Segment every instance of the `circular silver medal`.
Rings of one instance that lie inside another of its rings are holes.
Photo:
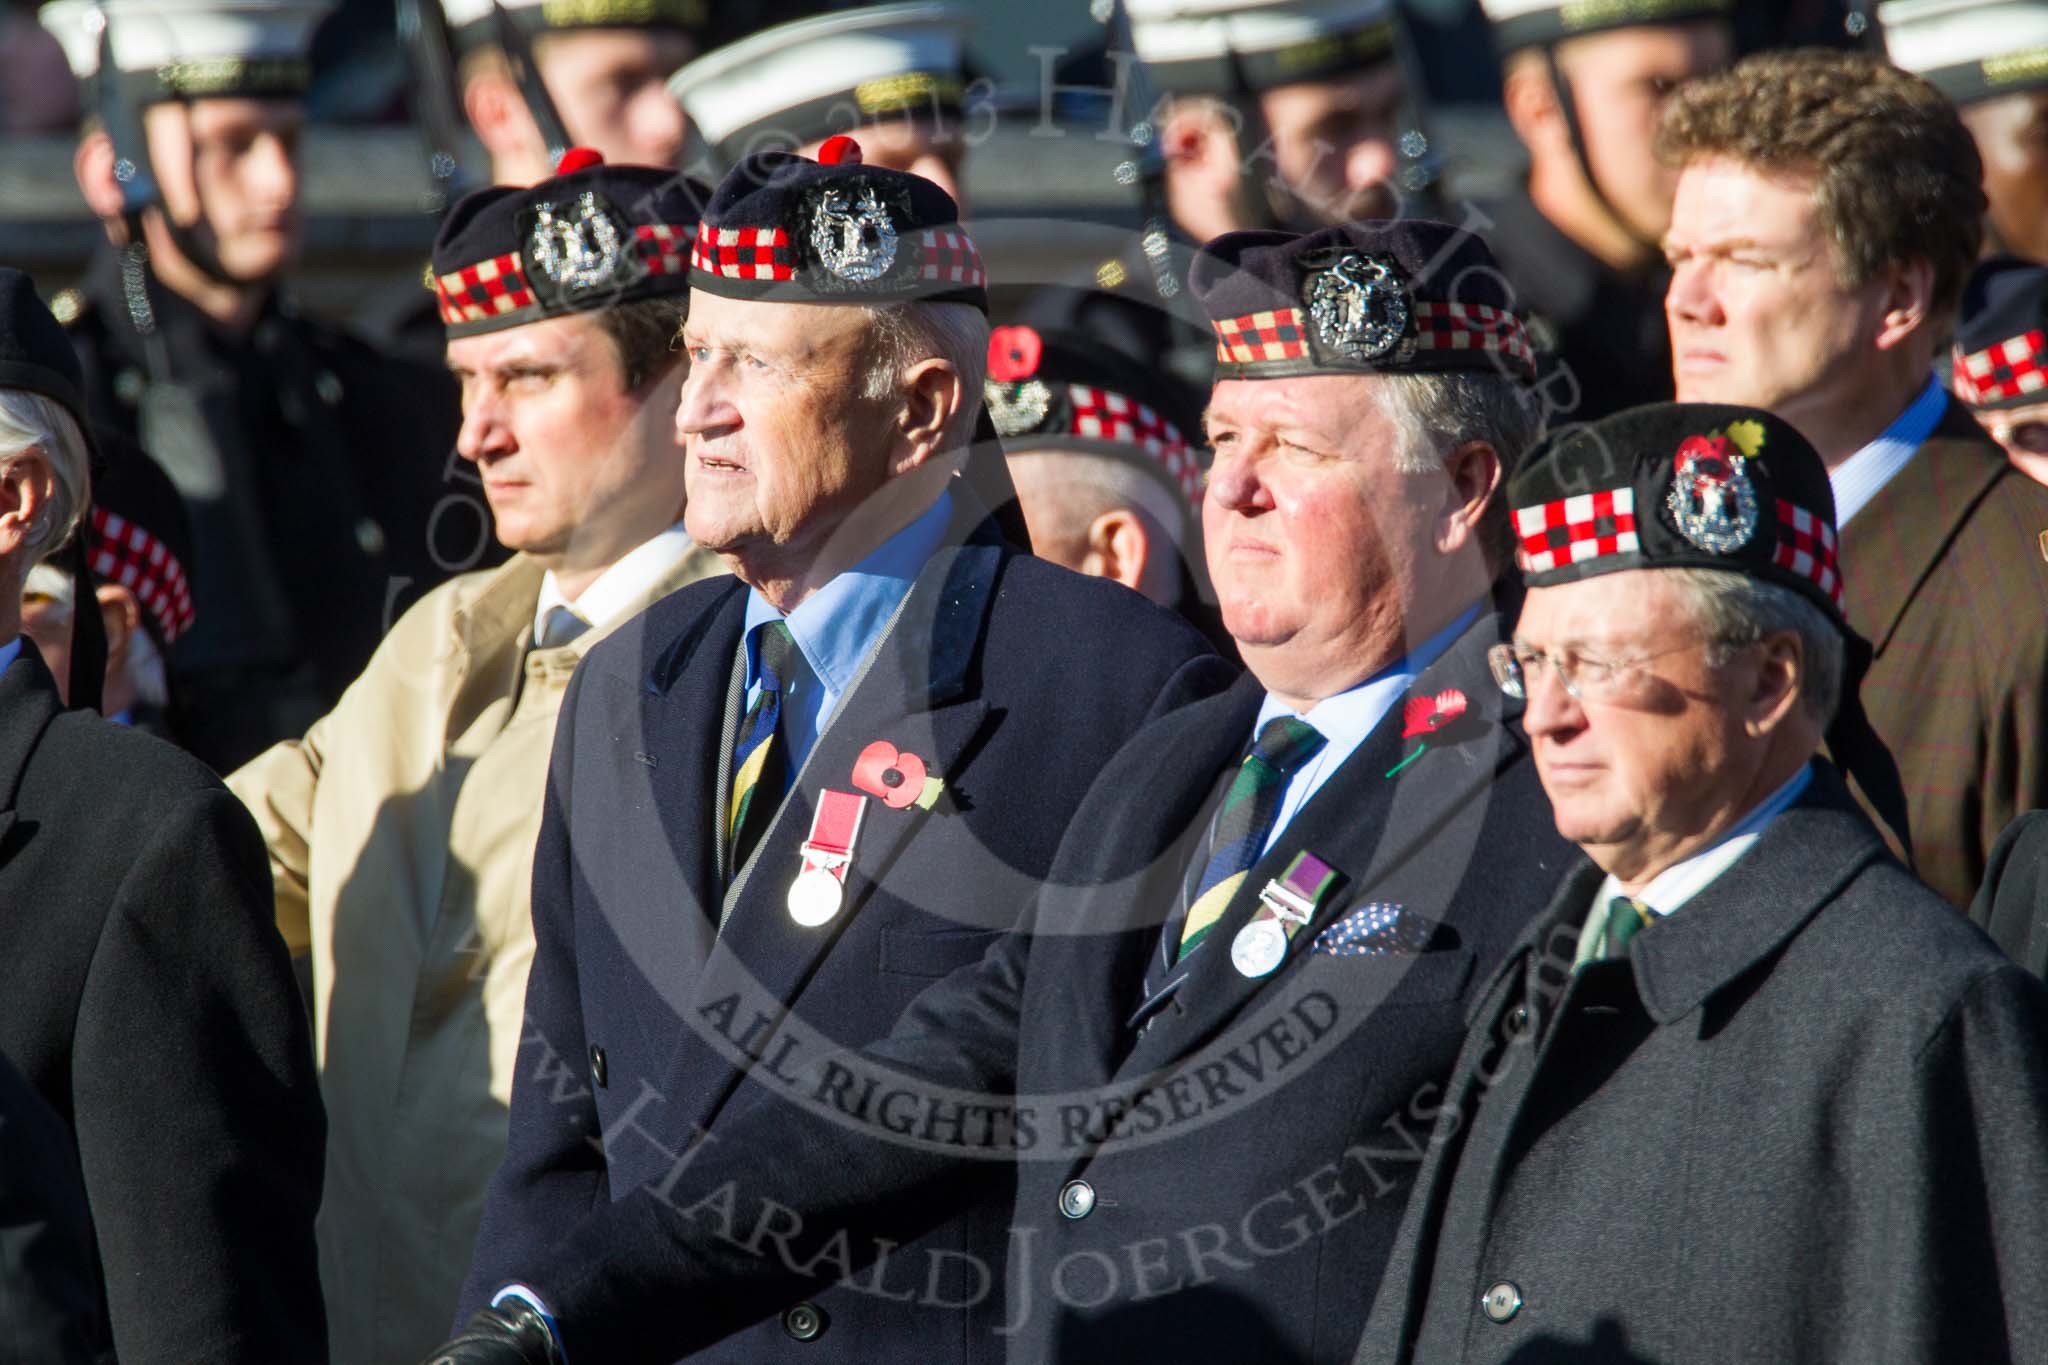
[[[1249,978],[1261,977],[1273,971],[1285,957],[1288,945],[1288,939],[1277,919],[1252,921],[1239,930],[1232,941],[1231,958],[1234,967],[1240,974]]]
[[[843,899],[842,883],[829,872],[817,867],[806,867],[792,884],[787,895],[787,907],[793,920],[803,927],[818,927],[828,922],[837,914]]]

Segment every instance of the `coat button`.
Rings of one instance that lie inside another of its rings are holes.
[[[591,1075],[596,1087],[603,1088],[607,1087],[607,1061],[605,1051],[601,1046],[592,1045],[589,1050]]]
[[[826,1326],[826,1317],[822,1310],[808,1302],[801,1302],[786,1310],[782,1317],[782,1325],[789,1336],[798,1341],[812,1341],[821,1336]]]
[[[1096,1195],[1091,1185],[1083,1180],[1075,1179],[1063,1186],[1058,1195],[1058,1206],[1062,1215],[1071,1220],[1083,1219],[1091,1213],[1096,1204]]]
[[[1527,1032],[1529,1028],[1531,1019],[1530,1012],[1526,1006],[1518,1005],[1510,1013],[1508,1017],[1508,1024],[1510,1032],[1517,1035]]]
[[[1518,1313],[1523,1303],[1519,1289],[1511,1282],[1503,1281],[1496,1284],[1486,1292],[1481,1301],[1482,1312],[1493,1322],[1504,1324],[1512,1320]]]

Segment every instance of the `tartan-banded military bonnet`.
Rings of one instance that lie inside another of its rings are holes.
[[[858,145],[848,137],[833,137],[821,149],[819,162],[784,151],[763,151],[745,158],[721,181],[704,213],[692,254],[691,287],[701,292],[748,300],[836,304],[871,304],[911,300],[967,303],[987,312],[986,276],[977,248],[959,227],[955,201],[935,183],[914,174],[860,164]]]
[[[1889,57],[1897,65],[1927,79],[1960,106],[2048,85],[2048,0],[1894,0],[1877,8]]]
[[[646,299],[688,293],[691,238],[709,191],[703,184],[672,171],[652,167],[604,164],[596,152],[576,147],[564,155],[557,175],[528,188],[490,187],[465,196],[443,220],[432,254],[432,274],[443,321],[452,340],[566,314],[605,308]]]
[[[1235,94],[1260,91],[1287,84],[1345,76],[1392,59],[1398,48],[1394,0],[1127,0],[1132,42],[1153,86],[1171,93]]]
[[[135,105],[202,97],[303,97],[311,81],[310,47],[315,29],[334,7],[330,0],[56,0],[40,9],[39,21],[59,40],[74,75],[88,86],[101,79],[99,19],[104,18],[108,44],[116,67]]]
[[[666,88],[688,113],[694,130],[730,165],[759,150],[794,148],[880,120],[920,116],[949,121],[961,118],[968,84],[965,44],[969,16],[956,4],[922,0],[916,3],[840,8],[764,28],[690,62],[672,75]]]
[[[2016,257],[1999,257],[1979,263],[1965,287],[1953,350],[1952,387],[1956,395],[1975,409],[2000,409],[2048,403],[2048,267]]]
[[[1185,401],[1156,366],[1143,365],[1071,322],[1061,325],[1019,323],[995,328],[990,335],[986,404],[1005,449],[1010,452],[1067,451],[1104,455],[1138,467],[1188,507],[1199,508],[1204,485],[1199,453],[1188,438],[1195,428]]]
[[[598,29],[636,29],[678,32],[704,42],[714,27],[711,0],[497,0],[509,19],[529,39],[543,34]],[[442,0],[442,10],[457,50],[465,53],[498,45],[500,36],[491,0]]]
[[[1491,372],[1526,381],[1534,376],[1534,353],[1522,324],[1514,315],[1511,291],[1485,243],[1468,231],[1427,220],[1346,223],[1304,235],[1275,231],[1238,231],[1215,238],[1196,256],[1189,282],[1218,336],[1216,379],[1270,379],[1312,374]]]
[[[1699,568],[1734,572],[1792,589],[1816,603],[1839,627],[1844,625],[1833,494],[1826,467],[1809,442],[1785,421],[1760,409],[1728,404],[1661,403],[1641,406],[1554,435],[1531,451],[1509,483],[1508,496],[1519,564],[1528,587],[1546,587],[1628,569]]]
[[[1732,18],[1734,0],[1614,0],[1610,3],[1582,0],[1481,0],[1482,11],[1492,25],[1497,49],[1504,54],[1530,47],[1546,46],[1580,36],[1632,27],[1672,25],[1703,18]]]

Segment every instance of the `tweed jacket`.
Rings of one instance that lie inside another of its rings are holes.
[[[246,811],[196,759],[159,740],[60,706],[51,677],[34,648],[25,648],[0,676],[0,1050],[62,1120],[69,1143],[63,1157],[84,1182],[102,1320],[121,1365],[326,1360],[326,1339],[312,1225],[320,1202],[325,1130],[305,1012],[272,917],[262,844]]]
[[[1800,1362],[1804,1365],[2038,1361],[2048,1333],[2048,1133],[2048,992],[1894,861],[1831,767],[1820,762],[1806,792],[1728,869],[1674,913],[1636,934],[1625,957],[1570,971],[1580,927],[1604,873],[1586,861],[1483,993],[1357,1359],[1367,1362]]]
[[[1459,1047],[1471,994],[1517,937],[1573,855],[1555,831],[1511,703],[1493,687],[1483,659],[1499,623],[1483,614],[1414,685],[1416,695],[1462,690],[1471,709],[1396,777],[1389,772],[1417,749],[1398,704],[1286,826],[1237,892],[1170,1000],[1135,1027],[1145,976],[1223,785],[1237,770],[1265,694],[1255,679],[1154,721],[1107,764],[1072,824],[1027,927],[921,997],[891,1034],[854,1054],[793,1051],[775,1071],[795,1079],[751,1088],[661,1197],[617,1202],[527,1273],[560,1315],[571,1358],[645,1362],[708,1340],[835,1275],[895,1293],[916,1282],[895,1246],[966,1208],[995,1209],[1007,1232],[990,1277],[999,1317],[956,1310],[957,1349],[972,1361],[1344,1361],[1352,1349],[1428,1135],[1426,1116]],[[1233,965],[1233,939],[1260,910],[1262,890],[1307,849],[1338,874],[1273,972],[1250,977]],[[1317,939],[1378,910],[1412,931],[1344,953]],[[778,1257],[747,1236],[770,1206],[805,1231]],[[897,1347],[876,1359],[931,1359]]]
[[[741,686],[746,589],[735,581],[696,584],[665,600],[594,649],[573,680],[557,733],[533,883],[536,956],[527,996],[528,1037],[514,1086],[508,1156],[493,1184],[463,1300],[467,1311],[513,1281],[551,1291],[564,1264],[627,1295],[660,1244],[609,1238],[598,1257],[579,1256],[574,1235],[668,1187],[683,1155],[722,1138],[725,1109],[763,1081],[754,1063],[811,1047],[864,1044],[886,1033],[921,989],[985,954],[1047,874],[1060,837],[1099,768],[1148,716],[1220,689],[1233,674],[1188,625],[1126,589],[1015,552],[956,491],[956,519],[830,718],[748,861],[728,873],[723,821]],[[693,1358],[740,1363],[960,1359],[973,1314],[950,1306],[987,1290],[978,1272],[1004,1237],[997,1218],[932,1219],[894,1257],[930,1294],[875,1294],[844,1285],[752,1304],[730,1340]],[[794,920],[787,897],[826,790],[866,797],[839,908],[823,925]],[[616,1320],[614,1341],[573,1352],[581,1361],[673,1360],[658,1331],[682,1301],[667,1293],[643,1296]],[[923,774],[893,805],[882,774],[861,775],[862,756],[881,744],[899,781],[915,759]]]
[[[2048,530],[2048,490],[2018,472],[1959,402],[1952,398],[1936,432],[1842,532],[1840,549],[1848,620],[1874,646],[1875,658],[1860,691],[1870,722],[1896,759],[1905,791],[1916,872],[1955,906],[1966,906],[1977,888],[1993,841],[2018,812],[2048,804],[2048,562],[2042,537]]]
[[[335,1365],[375,1365],[422,1356],[440,1341],[454,1309],[490,1178],[502,1157],[532,943],[529,882],[555,717],[575,665],[605,631],[595,627],[562,647],[527,649],[545,568],[521,555],[496,570],[465,575],[434,590],[402,618],[337,706],[298,740],[280,743],[230,776],[229,785],[254,813],[269,850],[279,926],[295,954],[310,954],[316,1051],[329,1118],[326,1200],[318,1223],[323,1282],[329,1301],[375,1308],[332,1315],[329,1332]],[[724,566],[712,553],[695,546],[619,618]]]

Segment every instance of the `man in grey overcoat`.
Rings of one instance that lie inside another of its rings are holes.
[[[2048,1336],[2048,992],[1889,854],[1820,743],[1864,785],[1888,785],[1854,687],[1868,649],[1844,626],[1830,484],[1816,452],[1788,425],[1756,409],[1677,403],[1635,409],[1565,435],[1533,454],[1509,489],[1528,594],[1512,643],[1495,651],[1495,678],[1526,705],[1525,727],[1561,832],[1587,854],[1482,994],[1449,1089],[1423,1097],[1437,1113],[1431,1147],[1357,1356],[1371,1362],[1973,1362],[2041,1360]]]

